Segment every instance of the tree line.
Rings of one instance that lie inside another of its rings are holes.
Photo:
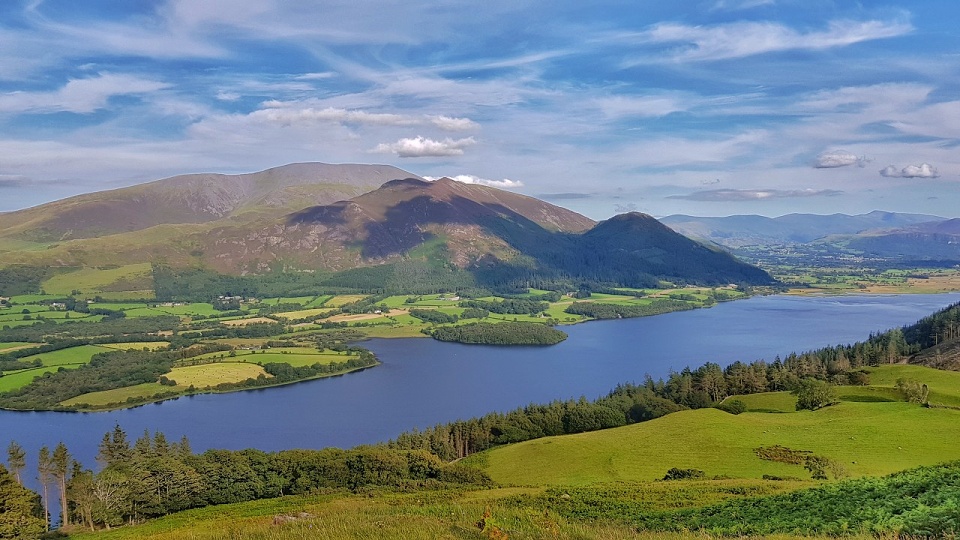
[[[211,450],[193,454],[188,439],[169,442],[164,434],[145,432],[133,442],[118,424],[101,439],[96,460],[99,467],[96,471],[73,459],[63,442],[52,451],[45,446],[40,449],[37,471],[43,496],[39,497],[22,487],[21,480],[26,463],[24,450],[14,441],[9,444],[7,455],[10,472],[0,466],[0,494],[12,493],[10,502],[4,504],[8,512],[15,512],[31,534],[25,537],[38,537],[51,521],[49,502],[55,497],[61,502],[60,528],[66,531],[78,528],[93,530],[110,528],[192,508],[315,492],[322,490],[361,490],[368,486],[410,488],[448,484],[488,485],[490,480],[481,472],[458,464],[447,464],[427,452],[364,447],[354,449],[288,450],[278,452]],[[0,522],[0,538],[4,531]],[[37,503],[42,498],[42,509]]]

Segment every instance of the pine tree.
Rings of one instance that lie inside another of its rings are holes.
[[[21,472],[26,466],[26,452],[19,444],[12,440],[8,447],[8,463],[10,470],[18,483],[22,486],[23,484]]]

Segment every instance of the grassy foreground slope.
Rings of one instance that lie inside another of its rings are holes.
[[[709,476],[728,476],[742,478],[759,478],[764,475],[809,477],[801,466],[760,460],[753,451],[760,446],[780,445],[797,450],[808,450],[841,462],[851,476],[880,475],[922,465],[929,465],[960,458],[960,410],[930,409],[907,403],[842,403],[819,411],[784,414],[750,413],[732,415],[716,409],[704,409],[678,412],[655,420],[614,429],[557,437],[544,438],[498,448],[472,458],[481,461],[486,472],[497,482],[513,485],[585,484],[626,480],[653,480],[662,477],[672,467],[701,469]]]
[[[479,539],[498,538],[490,533],[489,525],[497,526],[509,539],[606,540],[705,540],[711,537],[700,532],[638,532],[634,526],[606,521],[568,519],[535,505],[517,504],[537,493],[518,489],[496,489],[479,491],[444,491],[403,494],[392,493],[340,494],[291,497],[219,506],[182,512],[141,525],[93,533],[71,534],[70,538],[82,540],[181,540],[222,540],[242,538],[247,540],[378,539],[390,540]],[[764,538],[785,540],[799,537],[788,535],[769,535]],[[489,528],[485,532],[477,526],[484,518]],[[865,535],[847,538],[875,538]]]

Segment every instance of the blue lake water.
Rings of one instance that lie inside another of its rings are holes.
[[[74,456],[92,468],[100,437],[118,422],[133,439],[146,430],[164,432],[171,441],[187,435],[195,452],[211,448],[278,450],[288,448],[348,447],[385,441],[406,430],[557,399],[601,396],[621,382],[641,382],[647,373],[657,379],[686,366],[695,367],[709,361],[725,365],[735,361],[772,360],[779,355],[865,339],[872,332],[912,323],[920,318],[960,300],[960,294],[815,297],[766,296],[721,304],[711,308],[636,319],[592,322],[564,328],[570,338],[552,347],[491,347],[443,343],[428,339],[373,340],[364,344],[378,355],[383,365],[357,373],[282,387],[225,394],[193,396],[127,410],[96,413],[0,412],[0,449],[14,439],[29,452],[28,478],[35,475],[35,457],[40,446],[64,441]]]

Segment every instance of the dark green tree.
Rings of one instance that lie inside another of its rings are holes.
[[[797,388],[793,393],[797,396],[796,410],[815,410],[835,403],[837,399],[834,387],[826,381],[810,378],[805,378],[800,381]]]
[[[26,452],[19,444],[14,441],[11,441],[8,447],[8,464],[11,472],[19,484],[23,485],[21,474],[21,471],[26,467]]]
[[[43,521],[39,498],[37,494],[23,487],[6,468],[0,465],[0,539],[30,539],[39,538],[46,530],[46,525]]]

